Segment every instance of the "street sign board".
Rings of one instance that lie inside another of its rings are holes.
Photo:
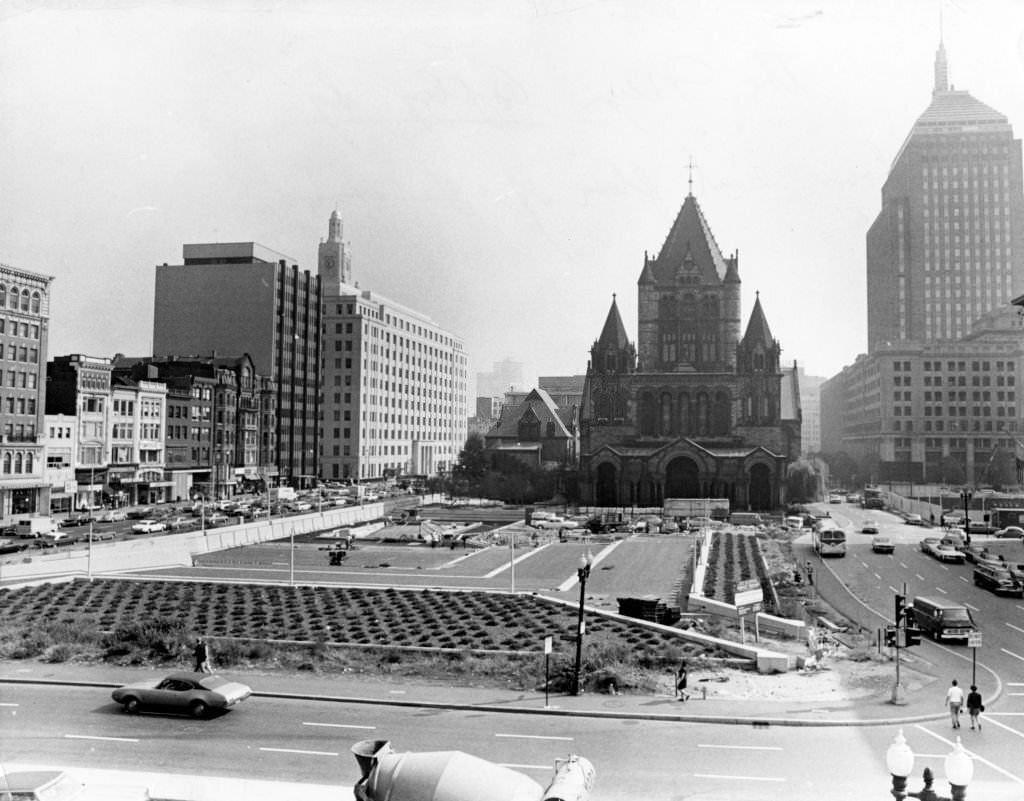
[[[747,615],[763,611],[763,601],[758,601],[740,605],[741,604],[737,604],[737,610],[738,616],[743,617]]]
[[[973,632],[969,632],[967,638],[967,647],[974,648],[982,647],[982,632],[978,631]]]
[[[737,595],[741,593],[756,590],[761,591],[761,582],[757,579],[748,579],[737,582],[735,590]]]
[[[737,607],[751,604],[752,603],[759,603],[763,602],[763,592],[759,585],[754,589],[735,592],[734,602]]]

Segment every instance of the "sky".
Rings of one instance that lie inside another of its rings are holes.
[[[49,355],[151,353],[155,265],[180,263],[183,243],[257,241],[313,271],[331,211],[338,209],[351,248],[353,277],[362,286],[422,312],[464,340],[472,376],[507,358],[524,363],[528,386],[537,375],[581,375],[615,294],[628,333],[637,338],[637,285],[645,251],[658,252],[691,185],[723,254],[739,253],[744,326],[757,291],[785,363],[797,361],[812,375],[832,376],[866,350],[865,233],[879,210],[882,184],[905,135],[930,101],[934,55],[940,36],[940,0],[671,0],[587,2],[583,0],[325,0],[133,2],[129,0],[0,0],[0,263],[53,277]],[[951,82],[1024,126],[1024,1],[946,0],[941,5]]]

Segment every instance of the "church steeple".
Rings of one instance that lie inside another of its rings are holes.
[[[351,283],[351,262],[349,245],[343,241],[343,223],[338,213],[335,209],[331,214],[329,220],[329,231],[327,241],[321,241],[318,247],[318,273],[322,281],[333,287]]]
[[[631,372],[635,369],[636,349],[630,342],[618,309],[615,294],[600,335],[591,349],[591,365],[595,372],[601,373],[610,372]]]

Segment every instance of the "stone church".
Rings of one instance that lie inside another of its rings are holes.
[[[604,327],[591,349],[580,415],[580,485],[582,502],[598,506],[661,506],[667,498],[729,498],[732,510],[769,510],[782,506],[787,465],[800,455],[800,416],[797,370],[780,366],[781,347],[773,337],[758,295],[742,336],[738,256],[723,257],[693,192],[687,196],[660,252],[653,258],[646,254],[638,283],[638,346],[628,339],[614,296]]]

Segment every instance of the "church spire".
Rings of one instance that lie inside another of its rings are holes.
[[[336,209],[334,210],[329,219],[329,231],[328,242],[342,242],[342,221]]]

